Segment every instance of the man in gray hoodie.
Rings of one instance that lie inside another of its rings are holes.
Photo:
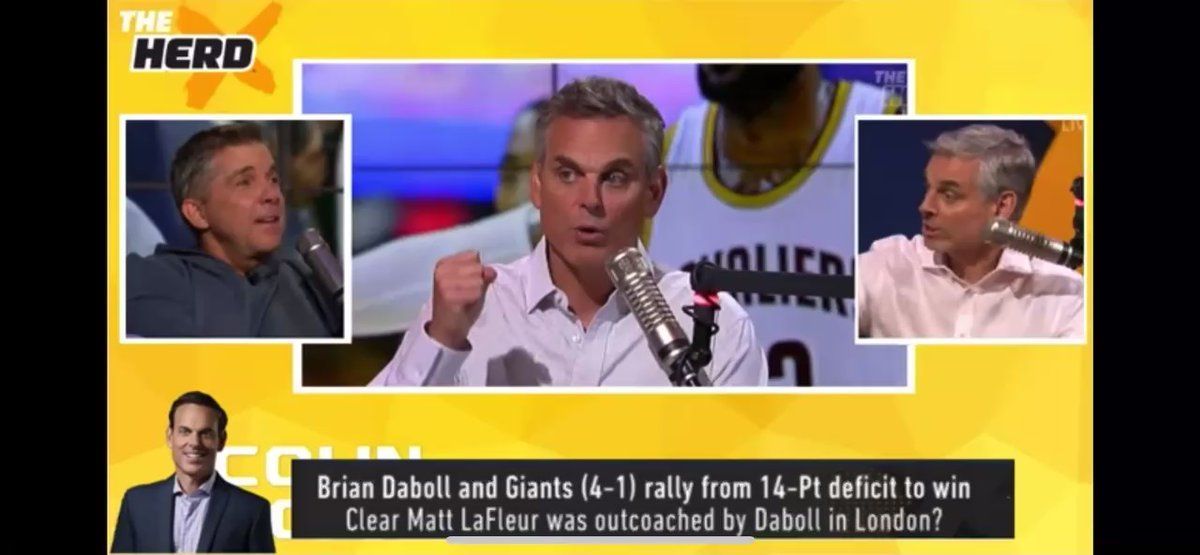
[[[127,335],[148,337],[340,337],[342,329],[341,309],[318,288],[309,267],[278,252],[285,225],[285,209],[279,176],[274,159],[257,124],[241,123],[214,127],[195,134],[176,152],[171,169],[171,193],[183,219],[196,236],[197,250],[159,245],[154,254],[146,258],[132,253],[127,259]]]

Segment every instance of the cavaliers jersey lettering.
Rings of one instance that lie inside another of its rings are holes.
[[[806,165],[771,191],[750,195],[739,194],[724,185],[714,171],[717,106],[707,102],[686,109],[673,128],[664,158],[669,173],[667,195],[647,234],[649,254],[658,262],[688,270],[704,259],[727,269],[852,275],[855,256],[853,214],[854,115],[890,113],[898,103],[883,90],[860,83],[838,82],[831,100],[828,116]],[[767,355],[771,385],[849,385],[904,386],[907,367],[906,346],[854,345],[853,299],[732,293],[748,312]]]

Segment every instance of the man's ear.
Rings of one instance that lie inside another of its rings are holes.
[[[537,208],[541,210],[541,182],[540,178],[542,166],[541,160],[536,160],[531,164],[529,194],[531,203]]]
[[[1012,191],[1007,190],[1001,192],[997,198],[995,210],[995,216],[1011,221],[1016,211],[1017,197],[1016,193]]]
[[[654,218],[660,208],[665,195],[668,183],[667,172],[663,166],[658,166],[648,184],[648,189],[649,197],[644,206],[643,215],[646,219]]]
[[[205,231],[210,227],[206,215],[206,210],[204,204],[199,200],[192,198],[188,198],[183,201],[180,211],[186,222],[193,228],[201,231]]]

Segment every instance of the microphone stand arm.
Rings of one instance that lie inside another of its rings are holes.
[[[708,261],[702,261],[691,271],[691,286],[695,294],[695,304],[683,307],[684,312],[693,318],[693,333],[690,347],[684,355],[679,357],[673,366],[671,380],[676,386],[710,385],[707,375],[700,370],[712,361],[711,343],[719,328],[715,321],[719,306],[718,291],[783,295],[846,298],[854,298],[854,276],[830,275],[777,272],[725,270]]]

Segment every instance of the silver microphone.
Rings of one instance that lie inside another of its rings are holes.
[[[313,271],[316,280],[326,294],[338,303],[342,303],[343,285],[343,278],[341,265],[323,238],[315,228],[309,228],[303,232],[297,241],[296,247],[304,260]]]
[[[1034,257],[1071,268],[1078,268],[1083,262],[1082,253],[1074,249],[1069,243],[1050,238],[1030,230],[1018,226],[1009,221],[994,217],[985,228],[983,237],[986,242],[1007,247]]]
[[[669,376],[673,376],[676,368],[690,348],[690,342],[656,284],[653,267],[637,248],[629,247],[618,252],[606,265],[606,270],[615,287],[623,296],[647,338],[651,350],[659,364]]]

